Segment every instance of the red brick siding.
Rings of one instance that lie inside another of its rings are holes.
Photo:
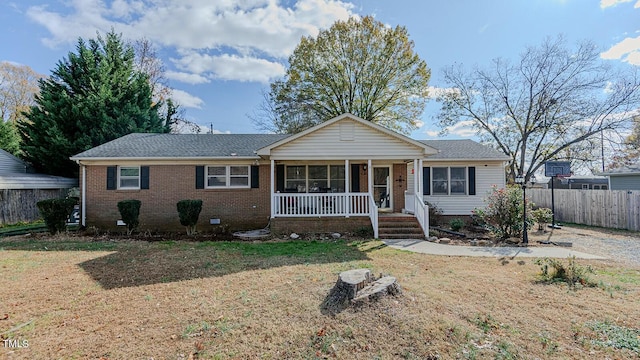
[[[271,220],[271,230],[274,235],[288,235],[295,232],[299,234],[312,233],[330,233],[337,232],[342,234],[353,233],[358,229],[364,227],[371,227],[371,222],[369,217],[352,217],[348,218],[342,217],[323,217],[319,218],[276,218]]]
[[[136,199],[141,201],[140,220],[139,230],[164,231],[179,231],[183,229],[179,222],[176,204],[180,199],[203,199],[203,207],[197,227],[199,231],[208,232],[215,228],[209,224],[209,218],[219,218],[222,225],[228,225],[231,230],[240,229],[261,228],[267,225],[270,214],[269,190],[270,186],[270,165],[259,166],[259,188],[253,189],[195,189],[195,165],[149,165],[149,190],[106,190],[106,180],[107,166],[87,166],[86,221],[87,226],[95,226],[99,228],[116,229],[116,222],[120,217],[117,207],[119,201],[127,199]]]

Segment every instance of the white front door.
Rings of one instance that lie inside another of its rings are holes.
[[[388,166],[373,166],[373,194],[374,198],[377,203],[378,207],[382,210],[387,209],[392,209],[391,176],[391,168]]]

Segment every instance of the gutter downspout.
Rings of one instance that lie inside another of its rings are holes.
[[[86,167],[85,165],[81,165],[82,171],[82,183],[81,204],[81,226],[84,227],[86,226]]]

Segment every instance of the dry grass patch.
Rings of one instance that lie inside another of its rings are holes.
[[[60,237],[52,239],[11,238],[0,240],[0,268],[3,279],[0,295],[0,320],[5,312],[8,318],[0,321],[0,332],[8,339],[29,341],[27,348],[0,347],[0,358],[95,358],[214,359],[353,358],[357,359],[540,358],[639,358],[638,349],[607,345],[602,323],[622,333],[637,331],[640,320],[640,269],[602,262],[579,262],[593,269],[592,279],[601,286],[570,290],[566,284],[540,284],[537,278],[541,268],[531,259],[469,258],[428,256],[389,249],[378,242],[314,241],[287,241],[263,243],[233,242],[184,242],[103,241]],[[321,314],[320,306],[341,271],[364,267],[396,277],[403,288],[402,295],[344,311],[332,317]],[[29,324],[14,331],[7,331],[22,324]]]

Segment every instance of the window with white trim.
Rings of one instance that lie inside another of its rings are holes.
[[[293,165],[291,166],[286,166],[285,177],[285,192],[312,193],[341,192],[345,192],[345,167],[342,165]]]
[[[118,189],[140,189],[140,166],[122,166],[118,168]]]
[[[205,174],[206,186],[208,188],[249,188],[250,184],[250,166],[240,165],[222,165],[220,166],[207,166]]]
[[[466,167],[431,167],[431,195],[467,195],[468,173]]]

